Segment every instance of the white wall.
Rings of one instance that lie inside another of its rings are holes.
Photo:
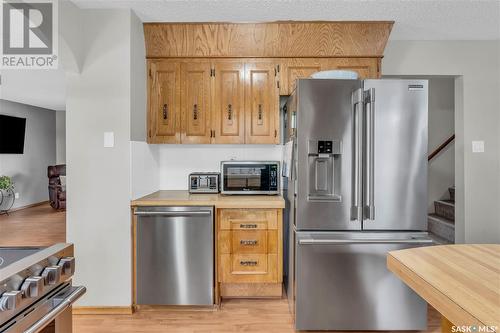
[[[40,108],[28,105],[4,100],[0,100],[0,114],[26,118],[26,126],[24,150],[24,154],[0,154],[0,175],[6,175],[11,177],[15,183],[15,192],[19,193],[20,197],[15,202],[13,208],[16,208],[49,200],[48,189],[47,166],[56,164],[56,112],[52,110]]]
[[[385,75],[446,75],[457,76],[455,83],[455,115],[456,149],[455,164],[456,186],[456,242],[477,243],[500,243],[500,219],[497,211],[500,200],[500,114],[499,110],[500,100],[500,41],[390,41],[386,49],[381,71]],[[471,144],[472,140],[485,140],[486,153],[471,153]]]
[[[429,81],[429,101],[428,134],[428,149],[429,153],[433,151],[455,132],[455,128],[454,115],[455,111],[454,102],[454,78],[431,78]],[[455,181],[455,146],[453,141],[428,163],[428,212],[434,212],[434,201],[444,198],[449,198],[448,188],[454,185]]]
[[[130,181],[130,133],[131,87],[131,30],[132,19],[130,10],[80,10],[82,31],[79,40],[84,51],[81,73],[68,76],[67,119],[67,170],[68,176],[67,187],[68,193],[67,216],[67,240],[75,244],[75,254],[78,264],[73,283],[85,285],[88,291],[78,304],[85,306],[127,306],[131,304],[131,288]],[[114,148],[103,148],[103,132],[114,131]]]
[[[130,176],[131,188],[131,198],[136,199],[156,191],[160,189],[160,182],[159,175],[160,177],[159,164],[159,146],[155,145],[150,145],[141,141],[130,141],[131,157],[131,172]]]
[[[282,157],[282,146],[278,145],[178,145],[158,145],[159,153],[160,189],[165,190],[188,190],[188,177],[189,173],[199,171],[214,171],[216,172],[220,170],[220,161],[233,159],[242,160],[276,160],[280,161]]]
[[[131,63],[133,64],[131,67],[131,97],[132,101],[131,116],[131,140],[136,141],[146,141],[146,115],[147,95],[146,82],[147,78],[146,61],[146,53],[143,27],[142,23],[136,15],[132,11],[131,38]]]
[[[66,162],[66,111],[57,111],[56,114],[56,164],[65,164]]]

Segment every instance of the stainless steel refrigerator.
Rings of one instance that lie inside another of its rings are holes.
[[[287,202],[289,227],[287,292],[291,309],[295,315],[295,325],[297,330],[421,330],[427,327],[427,307],[425,302],[386,268],[386,253],[390,251],[433,244],[426,234],[427,226],[427,80],[348,80],[302,79],[297,81],[297,88],[287,101],[287,131],[289,156],[284,158],[287,185],[285,195]]]

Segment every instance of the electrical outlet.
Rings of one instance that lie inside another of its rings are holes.
[[[16,198],[14,199],[19,199],[20,197],[20,195],[17,191],[14,196]]]

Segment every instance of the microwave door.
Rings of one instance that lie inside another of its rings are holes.
[[[222,194],[264,194],[269,195],[274,194],[278,194],[279,190],[279,162],[241,161],[232,161],[228,162],[222,162]]]

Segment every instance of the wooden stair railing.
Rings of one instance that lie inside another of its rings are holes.
[[[428,155],[428,161],[429,161],[435,157],[437,155],[452,142],[455,138],[455,133],[448,138],[448,139],[435,149],[432,153]]]

